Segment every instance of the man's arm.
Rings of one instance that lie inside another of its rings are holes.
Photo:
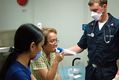
[[[81,53],[84,49],[82,49],[77,45],[74,46],[69,48],[69,50],[73,51],[77,53]]]

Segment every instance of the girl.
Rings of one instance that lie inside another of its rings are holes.
[[[44,43],[44,37],[42,31],[34,25],[32,24],[24,24],[20,26],[17,30],[15,34],[14,43],[14,48],[9,55],[4,64],[0,72],[0,80],[32,80],[32,76],[30,70],[30,60],[37,59],[40,55],[41,53],[40,52],[42,48],[42,46]]]

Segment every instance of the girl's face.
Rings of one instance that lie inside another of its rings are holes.
[[[31,53],[30,58],[33,59],[35,58],[38,53],[42,50],[42,47],[44,43],[44,41],[42,41],[42,42],[37,44],[37,46],[33,41],[31,44]]]

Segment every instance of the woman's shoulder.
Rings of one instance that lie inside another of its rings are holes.
[[[6,77],[6,78],[10,79],[9,78],[13,80],[25,80],[20,78],[25,78],[25,77],[29,78],[30,74],[31,74],[29,69],[25,68],[22,64],[15,62],[16,63],[12,64],[8,70]],[[28,78],[28,80],[29,80],[29,79]]]

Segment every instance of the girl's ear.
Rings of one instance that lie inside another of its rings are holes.
[[[36,47],[35,42],[32,42],[30,46],[30,51],[34,52],[34,51]]]

